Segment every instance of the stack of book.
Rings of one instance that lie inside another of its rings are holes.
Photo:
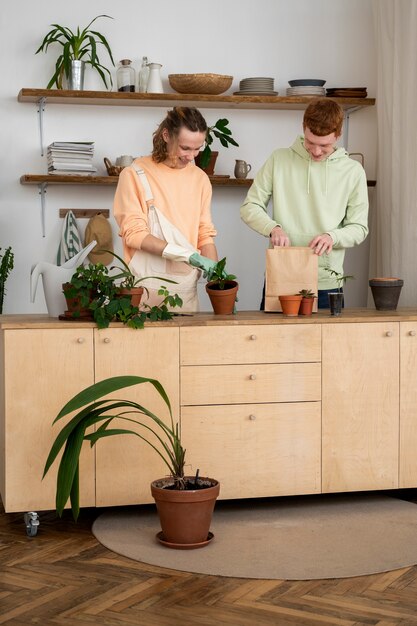
[[[47,151],[48,174],[61,175],[92,175],[97,171],[92,162],[94,151],[94,142],[54,142],[48,146]]]

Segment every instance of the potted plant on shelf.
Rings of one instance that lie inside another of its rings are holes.
[[[206,134],[205,144],[204,148],[195,159],[195,163],[209,175],[213,175],[216,160],[218,155],[218,151],[212,151],[211,146],[215,138],[219,139],[220,142],[223,147],[228,148],[230,144],[238,147],[239,145],[232,137],[231,130],[228,128],[229,120],[221,118],[212,126],[208,127]]]
[[[239,286],[235,275],[226,273],[226,257],[216,263],[214,267],[210,272],[208,278],[209,279],[206,285],[206,291],[209,297],[215,314],[232,314],[235,310],[235,304],[237,301],[237,294]]]
[[[0,254],[0,315],[3,311],[4,298],[5,294],[5,285],[8,277],[14,266],[14,255],[10,246],[4,250],[4,254]]]
[[[344,275],[336,271],[329,267],[323,268],[332,275],[335,279],[338,285],[336,292],[331,292],[328,294],[330,310],[331,315],[337,316],[341,315],[344,302],[344,296],[342,288],[346,281],[350,279],[354,279],[354,275]]]
[[[312,315],[313,308],[314,304],[314,300],[317,296],[312,290],[308,289],[302,289],[297,293],[303,297],[300,304],[299,313],[301,315],[308,315],[306,316]]]
[[[102,437],[128,434],[137,436],[151,446],[165,463],[169,476],[151,482],[151,491],[156,503],[162,530],[157,536],[160,542],[172,548],[191,548],[205,546],[214,537],[209,531],[212,514],[220,487],[218,481],[210,478],[198,478],[199,471],[193,476],[185,476],[185,451],[182,447],[178,423],[174,423],[169,399],[161,383],[154,379],[136,376],[115,376],[96,383],[83,390],[66,403],[55,418],[54,423],[75,411],[79,411],[62,429],[54,441],[46,462],[43,477],[48,472],[61,450],[65,446],[59,465],[56,488],[56,510],[61,517],[69,498],[75,521],[79,514],[79,458],[83,441],[88,440],[92,448]],[[145,383],[151,384],[162,399],[168,410],[168,423],[143,406],[131,400],[101,398],[127,387]],[[91,426],[96,426],[96,431],[85,434]],[[127,428],[120,428],[120,421],[127,423]],[[114,418],[119,422],[113,427]]]
[[[104,84],[108,89],[107,78],[109,78],[111,89],[112,83],[112,78],[110,70],[101,64],[97,51],[97,46],[102,44],[108,53],[113,67],[114,62],[111,50],[106,39],[101,33],[90,29],[91,25],[98,19],[103,17],[113,19],[110,15],[98,15],[82,31],[79,26],[75,32],[58,24],[52,24],[53,29],[48,32],[35,54],[47,51],[50,45],[56,43],[62,46],[62,51],[55,64],[55,71],[47,86],[49,90],[54,84],[59,89],[63,89],[63,76],[67,79],[68,89],[82,90],[85,64],[91,65],[99,74]]]

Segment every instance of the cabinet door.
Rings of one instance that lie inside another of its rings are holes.
[[[2,497],[6,512],[55,509],[57,460],[43,481],[42,473],[52,443],[65,422],[66,417],[52,427],[52,422],[62,407],[72,396],[93,383],[93,332],[89,329],[35,329],[5,330],[2,334],[2,347],[4,370],[1,406],[1,446],[4,457],[1,475]],[[81,456],[80,469],[80,506],[95,506],[94,483],[94,453],[86,442],[85,449]]]
[[[400,326],[400,446],[400,469],[399,488],[417,487],[417,373],[417,322],[402,322]]]
[[[321,433],[321,411],[319,402],[217,406],[181,407],[182,440],[187,451],[186,473],[194,475],[198,468],[201,476],[210,476],[220,481],[220,498],[244,498],[316,493],[320,493]]]
[[[323,392],[322,399],[323,457],[322,476],[323,492],[328,492],[398,488],[399,404],[399,324],[394,322],[373,323],[338,323],[323,326],[322,367]]]
[[[125,328],[112,328],[95,332],[95,369],[97,381],[113,376],[122,375],[134,375],[155,378],[162,383],[170,399],[175,420],[179,419],[179,328],[157,327],[147,327],[141,331]],[[147,444],[134,435],[122,435],[98,441],[96,445],[96,498],[97,506],[105,506],[146,503],[153,501],[150,494],[150,482],[168,474],[168,470],[159,455]],[[114,393],[115,397],[134,400],[165,420],[169,421],[169,411],[151,384],[142,384]],[[137,430],[134,425],[115,419],[112,425]],[[142,428],[141,433],[146,434]]]

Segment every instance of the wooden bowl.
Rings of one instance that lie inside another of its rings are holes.
[[[233,76],[208,73],[203,73],[201,74],[172,74],[168,75],[170,86],[177,92],[185,94],[195,94],[218,95],[228,90],[232,84],[233,80]]]

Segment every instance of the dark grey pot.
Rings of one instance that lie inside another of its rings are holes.
[[[396,310],[404,280],[396,278],[374,278],[369,281],[376,309],[378,310],[385,311]]]

